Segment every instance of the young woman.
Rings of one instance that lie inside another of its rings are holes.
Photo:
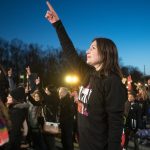
[[[80,150],[121,150],[121,137],[123,126],[123,119],[124,103],[127,98],[126,91],[123,85],[121,80],[122,76],[120,68],[118,62],[118,55],[116,46],[112,40],[104,38],[95,38],[92,42],[89,49],[86,51],[87,56],[87,60],[85,64],[79,57],[72,43],[65,30],[63,25],[55,11],[48,1],[47,3],[49,9],[45,16],[48,20],[55,28],[57,33],[64,53],[69,62],[73,65],[78,65],[82,77],[81,81],[82,81],[79,93],[78,110],[78,118],[79,138],[79,142]]]
[[[43,98],[40,92],[41,91],[36,90],[30,95],[32,96],[28,96],[28,100],[27,103],[29,104],[28,113],[28,117],[29,131],[29,135],[31,138],[33,144],[33,148],[36,150],[46,150],[46,148],[42,133],[41,128],[43,123],[42,114],[42,104]]]

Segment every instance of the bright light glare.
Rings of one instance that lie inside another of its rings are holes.
[[[74,84],[78,83],[79,80],[77,76],[73,75],[68,75],[65,77],[65,81],[69,84]]]
[[[72,78],[72,82],[77,83],[78,82],[78,78],[75,76],[73,77]]]
[[[67,83],[70,83],[72,80],[71,76],[66,76],[66,79],[65,79]]]

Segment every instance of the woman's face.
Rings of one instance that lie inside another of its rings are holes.
[[[34,100],[36,101],[40,101],[40,97],[39,94],[36,93],[34,96]]]
[[[67,91],[65,89],[61,88],[59,90],[59,97],[60,99],[66,96],[67,95]]]
[[[133,95],[129,94],[128,95],[128,100],[129,102],[133,102],[135,99]]]
[[[7,104],[12,104],[13,103],[13,99],[11,95],[9,94],[8,93],[7,100]]]
[[[86,53],[87,57],[87,64],[88,64],[96,68],[96,70],[101,66],[100,61],[100,54],[99,54],[96,41],[93,41],[90,46],[90,47],[87,51]]]

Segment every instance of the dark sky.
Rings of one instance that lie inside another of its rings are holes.
[[[116,44],[118,48],[119,54],[120,59],[121,57],[123,65],[128,65],[137,66],[143,73],[145,64],[146,73],[150,74],[150,0],[50,0],[50,1],[57,12],[59,16],[63,22],[75,46],[80,49],[86,50],[89,46],[92,39],[96,37],[106,37],[112,39]],[[0,37],[7,40],[11,40],[15,38],[19,39],[27,43],[37,43],[45,47],[50,46],[56,48],[60,47],[60,45],[55,31],[49,22],[44,18],[47,8],[44,0],[0,0]]]

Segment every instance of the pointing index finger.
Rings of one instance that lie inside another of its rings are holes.
[[[46,3],[50,11],[54,11],[54,10],[49,1],[46,1]]]

